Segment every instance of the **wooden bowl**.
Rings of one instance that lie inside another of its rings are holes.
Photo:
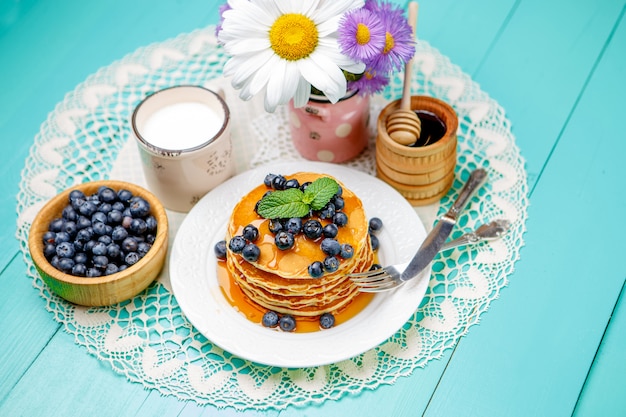
[[[73,186],[54,197],[39,211],[32,224],[29,233],[28,244],[31,257],[37,270],[50,289],[61,297],[73,303],[86,306],[104,306],[114,304],[131,298],[141,292],[152,283],[162,269],[165,261],[168,243],[168,219],[164,208],[158,199],[151,193],[142,187],[126,182],[110,180],[88,182]],[[151,213],[157,221],[157,232],[155,240],[150,249],[137,263],[122,271],[106,276],[92,278],[75,276],[62,272],[51,265],[44,255],[43,235],[48,229],[50,222],[54,219],[59,218],[64,207],[69,204],[69,195],[72,190],[80,190],[88,196],[94,194],[102,186],[107,186],[116,191],[126,189],[148,201],[151,207]]]

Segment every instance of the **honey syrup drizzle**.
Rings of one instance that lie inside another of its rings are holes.
[[[255,303],[246,296],[239,287],[228,270],[225,261],[217,261],[217,276],[220,287],[224,296],[230,305],[246,317],[249,321],[261,325],[263,315],[268,310]],[[373,299],[373,294],[369,293],[361,293],[339,312],[333,313],[335,317],[335,326],[345,322],[359,314],[369,303]],[[296,317],[296,333],[309,333],[321,330],[317,317]]]

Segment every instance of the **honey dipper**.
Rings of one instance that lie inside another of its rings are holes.
[[[403,92],[400,107],[388,116],[386,125],[389,136],[395,141],[403,145],[410,145],[414,143],[419,139],[421,132],[421,122],[418,116],[411,108],[411,98],[410,85],[413,59],[410,59],[405,65]],[[408,7],[408,21],[415,36],[418,10],[418,3],[412,0]]]

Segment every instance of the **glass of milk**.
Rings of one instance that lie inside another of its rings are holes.
[[[233,175],[234,171],[230,133],[230,114],[228,106],[219,93],[199,86],[184,85],[163,89],[145,98],[134,110],[131,121],[133,133],[139,148],[143,170],[148,187],[161,201],[166,208],[181,212],[188,212],[207,192]]]

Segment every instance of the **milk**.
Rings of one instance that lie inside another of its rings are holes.
[[[224,124],[224,117],[218,114],[207,105],[197,102],[181,102],[168,105],[156,111],[146,120],[141,132],[143,139],[155,146],[163,149],[178,150],[193,148],[205,143],[216,135]]]

